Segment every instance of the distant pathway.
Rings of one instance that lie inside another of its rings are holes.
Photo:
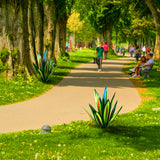
[[[17,131],[32,129],[36,129],[41,128],[44,124],[53,125],[59,124],[68,123],[72,121],[83,120],[89,120],[88,115],[84,112],[83,107],[89,110],[88,104],[90,103],[95,106],[93,91],[94,87],[102,96],[105,85],[108,87],[108,95],[110,99],[114,92],[116,92],[115,100],[118,100],[118,108],[122,105],[124,106],[121,113],[126,113],[131,111],[137,108],[141,101],[140,94],[139,96],[137,89],[133,85],[126,75],[121,71],[124,64],[132,59],[128,58],[127,59],[109,60],[104,61],[103,68],[103,72],[97,72],[97,65],[92,63],[83,64],[76,68],[65,78],[56,86],[54,87],[48,92],[36,98],[23,102],[6,106],[0,106],[0,133],[12,132]]]

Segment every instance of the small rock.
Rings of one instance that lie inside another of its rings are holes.
[[[48,125],[44,125],[43,127],[42,125],[41,132],[42,133],[51,133],[51,127]]]

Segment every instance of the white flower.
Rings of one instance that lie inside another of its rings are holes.
[[[58,147],[61,147],[61,144],[58,144]]]
[[[39,154],[40,153],[36,153],[35,155],[35,159],[37,159]]]
[[[86,156],[83,156],[83,159],[86,159]]]
[[[130,155],[133,156],[133,153]]]

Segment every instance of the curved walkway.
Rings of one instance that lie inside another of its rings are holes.
[[[6,106],[0,106],[0,133],[12,132],[17,131],[32,129],[36,129],[41,128],[44,124],[53,125],[67,123],[78,120],[89,120],[88,116],[83,109],[83,107],[89,110],[88,103],[95,105],[93,91],[95,87],[101,96],[106,85],[108,88],[108,95],[110,99],[114,92],[116,92],[116,96],[115,99],[118,100],[118,108],[122,105],[124,106],[121,113],[126,113],[131,111],[137,108],[141,101],[140,94],[139,96],[138,92],[126,75],[125,76],[121,70],[125,62],[132,60],[129,58],[125,59],[109,60],[104,61],[103,66],[103,72],[97,72],[97,65],[90,62],[91,63],[84,64],[76,68],[65,78],[56,86],[51,89],[50,91],[43,95],[28,101],[23,102]]]

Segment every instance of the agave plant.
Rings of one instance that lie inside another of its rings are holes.
[[[46,49],[42,58],[40,54],[39,53],[38,51],[37,53],[37,59],[38,65],[37,65],[33,63],[33,65],[40,77],[41,81],[46,82],[48,81],[55,70],[56,69],[56,65],[54,60],[53,59],[52,57],[49,61],[47,58],[47,51]]]
[[[113,101],[115,96],[115,92],[110,102],[109,98],[108,100],[107,98],[107,88],[105,87],[102,99],[100,97],[96,90],[94,90],[94,94],[97,107],[97,112],[94,108],[90,103],[89,105],[92,115],[87,111],[86,111],[90,117],[98,127],[105,128],[109,127],[111,123],[116,117],[119,113],[121,111],[122,107],[115,113],[116,108],[118,100],[117,102],[116,100],[116,104],[115,102],[114,106],[112,110]]]

